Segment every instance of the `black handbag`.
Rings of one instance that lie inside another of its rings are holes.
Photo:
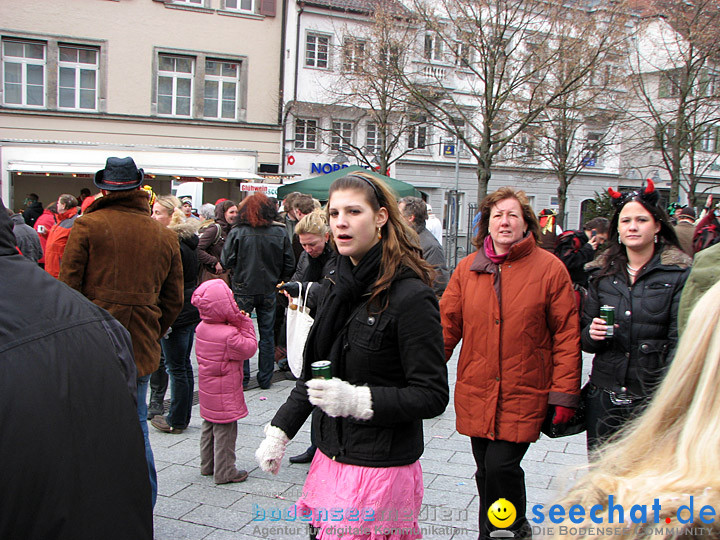
[[[551,438],[555,438],[575,435],[586,430],[585,415],[585,401],[586,395],[589,389],[589,383],[582,388],[580,398],[580,403],[575,412],[574,416],[566,423],[553,424],[554,407],[548,407],[547,415],[541,427],[541,432]]]

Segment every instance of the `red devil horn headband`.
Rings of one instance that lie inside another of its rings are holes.
[[[651,179],[648,178],[646,181],[647,183],[645,190],[645,194],[651,194],[655,189],[654,184]]]
[[[609,187],[608,190],[609,195],[614,199],[619,199],[623,196],[622,195],[620,192],[616,191],[611,187]]]

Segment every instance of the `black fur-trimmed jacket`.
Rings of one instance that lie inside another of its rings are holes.
[[[597,386],[614,392],[627,393],[641,397],[649,396],[660,381],[673,357],[678,339],[677,316],[682,289],[689,274],[692,259],[678,248],[671,246],[664,246],[637,275],[635,283],[631,286],[624,268],[611,275],[598,275],[606,259],[607,252],[585,266],[586,270],[591,271],[589,290],[582,317],[581,345],[585,352],[595,353],[590,380]],[[599,317],[600,308],[603,304],[615,307],[615,336],[611,339],[597,341],[590,339],[589,330],[593,317]]]

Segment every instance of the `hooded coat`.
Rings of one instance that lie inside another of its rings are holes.
[[[198,379],[200,411],[202,418],[210,422],[223,424],[233,422],[248,415],[248,411],[244,400],[243,383],[243,361],[254,355],[257,349],[257,339],[251,319],[240,312],[231,290],[224,281],[215,279],[207,281],[198,286],[192,297],[192,304],[197,307],[202,320],[196,329],[196,340],[195,347],[198,364]]]
[[[177,234],[151,218],[147,191],[135,189],[111,192],[95,201],[75,223],[71,231],[65,251],[59,279],[111,313],[131,333],[138,376],[150,374],[158,368],[160,356],[160,338],[175,320],[183,305],[183,270]]]
[[[135,404],[136,376],[130,334],[112,316],[17,253],[9,216],[0,200],[0,382],[0,538],[36,540],[52,538],[58,540],[128,539],[149,540],[153,537],[151,492],[143,439]]]
[[[14,214],[11,218],[13,225],[13,233],[17,242],[17,245],[23,255],[28,259],[34,262],[38,262],[43,256],[43,249],[41,245],[41,241],[37,232],[31,227],[26,224],[23,218],[20,214]]]
[[[72,227],[78,215],[78,207],[72,207],[61,213],[57,214],[57,222],[51,229],[47,239],[45,250],[45,270],[56,278],[59,276],[60,268],[65,247]]]
[[[581,364],[579,319],[571,281],[565,266],[557,257],[537,245],[532,234],[510,247],[506,261],[498,265],[491,262],[482,249],[462,260],[456,269],[440,302],[446,355],[448,361],[458,341],[463,340],[458,363],[455,399],[457,431],[464,435],[520,443],[537,441],[549,404],[573,407],[579,406]]]
[[[222,203],[215,206],[215,220],[201,230],[198,248],[198,258],[200,263],[211,273],[215,273],[215,266],[220,260],[224,244],[232,226],[225,220],[223,207]]]

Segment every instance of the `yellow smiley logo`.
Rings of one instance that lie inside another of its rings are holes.
[[[491,505],[488,511],[488,518],[491,524],[499,528],[507,528],[513,524],[516,518],[516,510],[513,504],[506,499],[500,498]]]

